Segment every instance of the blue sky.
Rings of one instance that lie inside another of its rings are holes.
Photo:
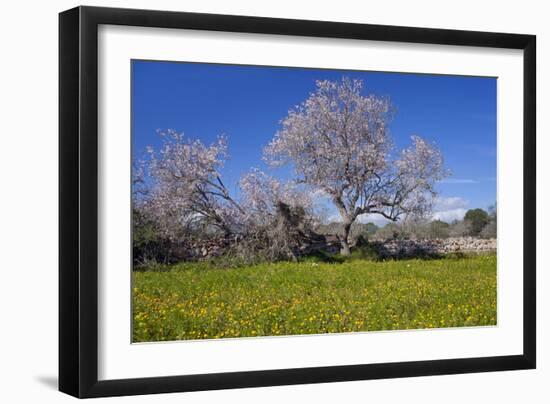
[[[253,167],[266,168],[261,159],[262,149],[272,138],[289,108],[304,101],[315,88],[315,80],[338,80],[345,76],[364,80],[364,92],[390,97],[397,111],[390,128],[396,146],[401,149],[409,144],[411,135],[416,134],[435,142],[443,152],[446,166],[452,171],[452,176],[437,185],[439,201],[435,208],[436,217],[446,220],[461,216],[467,208],[480,207],[485,209],[496,201],[496,93],[497,79],[491,78],[312,69],[205,64],[149,61],[132,61],[132,136],[134,156],[140,155],[148,144],[157,148],[161,143],[156,129],[173,129],[209,144],[221,133],[227,136],[231,157],[222,172],[226,183],[236,193],[239,176]],[[287,176],[287,171],[270,171],[272,175]]]

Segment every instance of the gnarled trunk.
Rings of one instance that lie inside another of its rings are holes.
[[[341,248],[340,253],[345,256],[349,256],[351,253],[349,243],[349,236],[351,228],[351,222],[345,221],[343,227],[343,232],[342,236],[339,237],[341,245]]]

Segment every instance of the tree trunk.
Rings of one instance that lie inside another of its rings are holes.
[[[349,235],[351,228],[351,223],[345,222],[344,221],[343,230],[343,234],[340,238],[341,245],[341,249],[340,253],[345,256],[349,256],[351,253],[349,243]]]

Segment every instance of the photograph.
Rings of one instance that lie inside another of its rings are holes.
[[[443,329],[459,327],[497,327],[497,77],[325,69],[310,67],[265,66],[131,59],[131,214],[132,264],[131,279],[132,343],[237,338],[250,338],[368,332]]]

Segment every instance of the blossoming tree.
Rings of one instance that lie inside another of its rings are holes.
[[[191,224],[200,222],[218,229],[227,234],[231,234],[236,223],[236,214],[244,214],[243,210],[230,194],[222,180],[220,170],[227,157],[227,143],[225,137],[221,136],[210,146],[206,146],[199,140],[188,139],[183,134],[170,130],[160,135],[165,139],[159,151],[149,148],[148,174],[154,182],[149,197],[144,200],[145,208],[155,219],[163,230],[172,238],[177,237],[178,230],[182,229]]]
[[[340,236],[342,254],[350,255],[349,236],[352,224],[361,214],[377,214],[394,221],[407,214],[424,214],[430,209],[432,199],[435,194],[434,183],[446,175],[440,150],[420,137],[413,136],[411,146],[403,150],[395,156],[394,149],[388,126],[392,113],[392,106],[388,99],[376,96],[362,94],[363,81],[345,78],[338,82],[316,81],[316,90],[301,104],[290,110],[281,122],[282,126],[264,152],[265,161],[276,167],[291,163],[300,181],[324,192],[332,201],[340,213],[343,224],[343,232]]]
[[[313,210],[313,202],[309,194],[302,189],[294,182],[284,182],[269,175],[258,169],[252,169],[241,177],[239,184],[242,194],[241,203],[247,212],[248,219],[254,221],[258,224],[264,225],[269,224],[277,213],[277,206],[282,203],[292,208],[300,208],[311,217],[314,215]]]
[[[306,211],[310,210],[311,200],[291,182],[285,183],[256,169],[244,174],[239,183],[241,194],[238,200],[232,196],[222,180],[221,170],[228,156],[226,137],[221,136],[212,144],[208,146],[197,139],[189,139],[183,134],[170,130],[160,135],[164,138],[162,145],[158,151],[152,148],[148,148],[149,158],[145,164],[151,188],[144,192],[144,166],[134,167],[133,187],[135,191],[134,201],[156,222],[164,235],[174,240],[182,239],[188,236],[190,227],[207,226],[217,229],[226,235],[235,234],[244,235],[259,231],[271,225],[275,219],[277,206],[281,203],[293,208],[299,207]]]
[[[249,241],[253,241],[253,248],[263,245],[263,256],[270,260],[287,259],[296,260],[299,255],[321,236],[312,230],[317,224],[316,215],[310,194],[303,189],[304,187],[292,181],[282,181],[267,174],[257,169],[253,169],[242,176],[239,184],[242,195],[240,201],[247,213],[246,220],[247,237]]]

